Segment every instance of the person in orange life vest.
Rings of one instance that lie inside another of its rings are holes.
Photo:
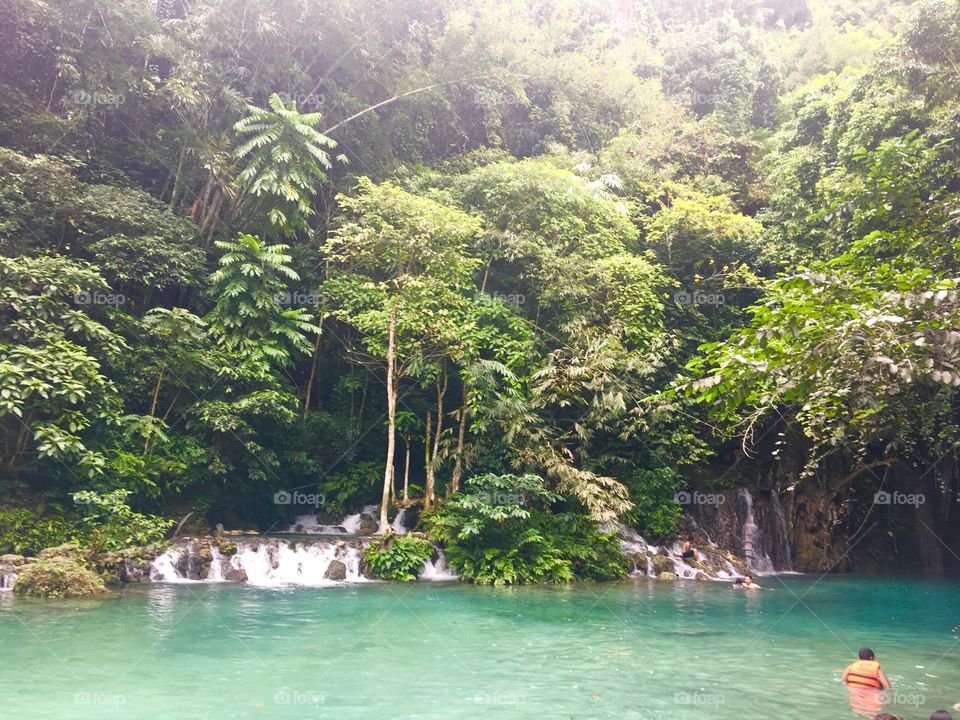
[[[888,679],[875,658],[874,652],[869,648],[862,648],[859,652],[859,659],[855,661],[844,670],[841,679],[851,688],[880,690],[887,689],[891,687]]]

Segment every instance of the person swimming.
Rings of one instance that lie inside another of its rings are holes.
[[[890,688],[890,684],[870,648],[863,647],[859,652],[858,659],[849,665],[842,673],[841,680],[847,685],[849,692],[849,701],[851,709],[854,714],[867,718],[873,718],[882,713],[885,697],[881,691]]]
[[[858,659],[849,665],[843,672],[841,679],[848,687],[871,690],[889,689],[891,687],[888,679],[875,658],[875,654],[870,648],[864,647],[858,652]]]
[[[742,583],[742,589],[762,589],[761,586],[755,583],[752,576],[748,574],[744,576]]]
[[[937,710],[930,716],[930,720],[953,720],[952,715],[948,711],[944,710]],[[959,709],[956,704],[954,707],[955,710]]]

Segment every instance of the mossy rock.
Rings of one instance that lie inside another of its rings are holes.
[[[650,557],[655,575],[659,576],[665,573],[673,573],[674,569],[674,563],[668,556],[653,554]]]
[[[238,546],[236,542],[228,539],[217,537],[219,538],[212,538],[212,541],[217,547],[222,556],[230,556],[235,555],[238,550]]]
[[[19,572],[14,589],[15,594],[34,597],[63,598],[102,594],[107,592],[103,580],[78,559],[64,556],[48,556],[39,558],[36,562],[24,566]]]

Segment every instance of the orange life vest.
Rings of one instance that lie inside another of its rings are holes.
[[[855,660],[847,669],[846,681],[848,685],[855,687],[875,689],[883,689],[883,684],[880,678],[880,666],[878,662],[870,660]]]

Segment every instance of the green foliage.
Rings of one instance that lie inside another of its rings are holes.
[[[335,472],[324,478],[319,485],[320,492],[325,498],[324,508],[329,513],[341,516],[346,515],[353,508],[361,506],[366,499],[370,497],[371,491],[382,478],[383,467],[381,463],[376,461],[362,461],[350,464],[348,468],[342,472]]]
[[[84,434],[93,424],[116,424],[120,409],[115,383],[103,373],[102,362],[127,347],[120,337],[89,315],[97,309],[96,298],[110,296],[106,283],[91,266],[60,257],[0,258],[0,431],[4,434],[6,447],[14,449],[11,465],[30,455],[30,446],[40,460],[68,461],[75,464],[80,474],[94,476],[102,470],[104,457],[84,441]]]
[[[502,475],[486,474],[467,479],[462,491],[451,498],[429,521],[431,532],[444,546],[448,560],[463,580],[483,584],[565,583],[578,579],[611,579],[624,577],[627,565],[615,537],[598,531],[595,523],[585,516],[568,513],[552,515],[543,506],[561,498],[545,488],[543,479],[534,475]]]
[[[337,142],[314,129],[321,119],[320,113],[299,113],[294,102],[285,107],[278,94],[274,93],[268,98],[269,110],[249,105],[246,117],[236,123],[234,129],[238,136],[252,136],[234,150],[234,157],[247,163],[236,178],[244,193],[257,198],[266,196],[269,204],[267,215],[270,222],[288,236],[298,229],[306,228],[306,219],[314,212],[309,202],[316,186],[328,179],[324,171],[331,168],[329,156],[325,149],[335,147]]]
[[[364,550],[363,559],[377,577],[381,579],[402,582],[415,580],[422,569],[425,562],[430,559],[433,553],[433,548],[427,539],[410,534],[398,535],[392,533],[372,543]]]
[[[454,495],[441,517],[460,518],[451,552],[477,580],[513,582],[616,576],[613,548],[583,518],[626,521],[654,535],[674,533],[681,513],[672,496],[714,451],[726,454],[725,434],[782,422],[800,427],[815,450],[939,465],[959,429],[956,412],[958,149],[956,139],[960,5],[944,0],[770,0],[611,3],[600,0],[287,3],[263,0],[174,2],[185,17],[167,20],[142,3],[63,1],[0,8],[0,258],[0,486],[25,507],[50,507],[78,490],[106,498],[122,487],[135,507],[173,518],[194,509],[208,523],[270,527],[285,510],[267,502],[279,487],[315,487],[337,513],[370,503],[409,448],[414,495],[453,493],[462,477],[490,472],[530,497],[530,504],[479,506],[475,491]],[[77,508],[16,519],[24,547],[63,537]],[[399,432],[399,458],[383,463],[391,427]],[[358,179],[332,157],[334,147],[363,171]],[[685,366],[684,393],[663,393]],[[552,514],[562,494],[572,513]]]
[[[251,235],[240,235],[236,241],[218,241],[215,245],[224,252],[219,261],[220,268],[210,277],[217,302],[206,319],[214,336],[230,350],[235,350],[253,362],[283,366],[290,363],[295,352],[309,352],[311,348],[306,333],[319,333],[319,327],[312,323],[310,313],[306,308],[291,307],[286,300],[289,295],[285,281],[298,280],[299,276],[288,264],[291,260],[287,245],[267,245]]]
[[[102,494],[93,491],[85,490],[72,493],[73,501],[85,510],[81,534],[85,545],[97,552],[122,549],[127,547],[148,545],[162,540],[167,530],[173,527],[175,521],[151,515],[143,514],[133,511],[125,502],[131,491],[126,490],[115,490]]]
[[[16,508],[0,508],[0,554],[11,553],[30,555],[35,555],[44,548],[65,543],[73,537],[75,530],[73,524],[62,517],[61,513],[52,511],[49,508],[42,512],[23,507]]]

